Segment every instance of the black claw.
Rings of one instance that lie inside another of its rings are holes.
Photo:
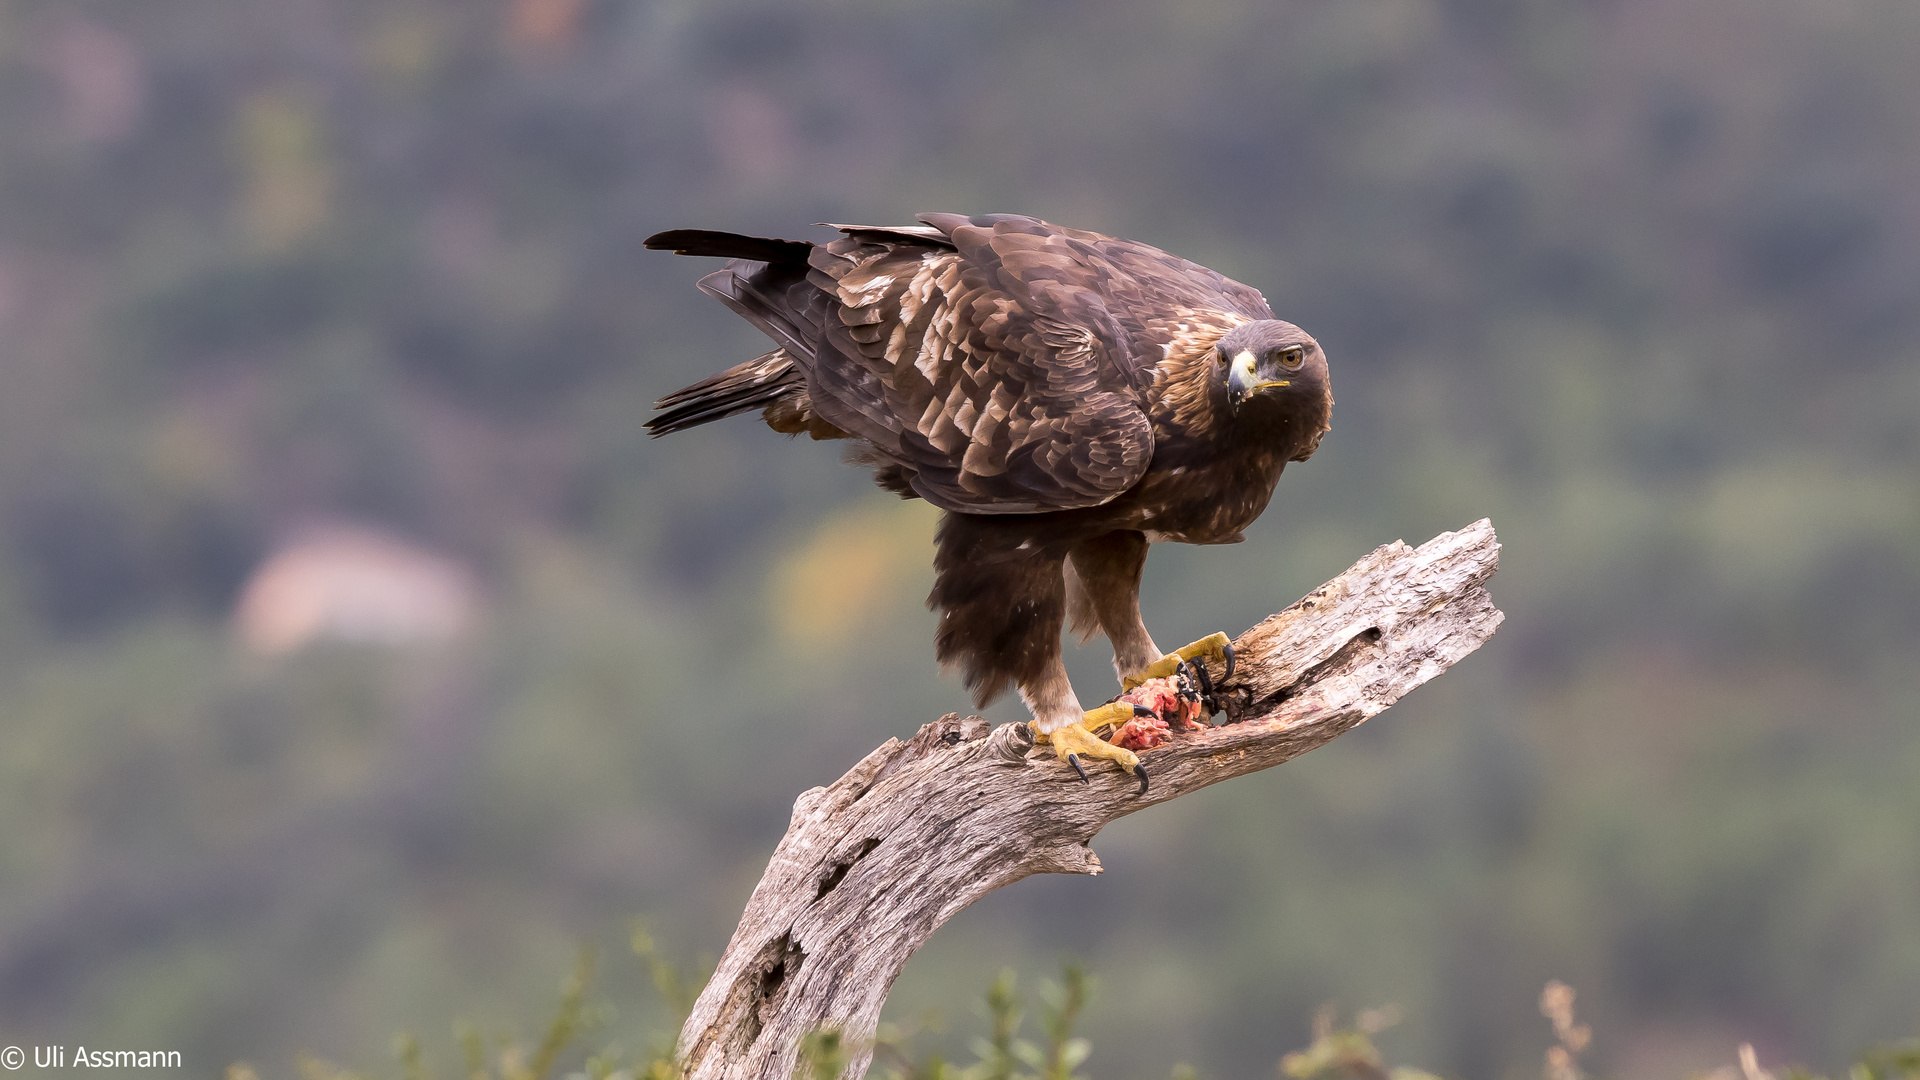
[[[1149,782],[1148,775],[1142,764],[1136,763],[1133,770],[1134,774],[1140,779],[1140,786],[1137,794],[1144,795],[1148,790]]]
[[[1193,673],[1193,667],[1198,665],[1189,665],[1185,659],[1181,658],[1177,663],[1176,669],[1177,679],[1176,684],[1178,696],[1184,700],[1199,700],[1195,689],[1198,685]]]
[[[1223,683],[1231,679],[1235,669],[1235,651],[1230,641],[1223,648],[1225,660],[1225,669],[1222,679]]]
[[[1199,688],[1199,699],[1209,715],[1219,712],[1218,704],[1214,696],[1214,687],[1207,666],[1204,662],[1199,662],[1192,665]]]
[[[1157,717],[1157,713],[1152,709],[1146,706],[1136,703],[1129,703],[1132,707],[1135,717]]]
[[[1090,785],[1090,779],[1086,771],[1080,762],[1076,754],[1070,753],[1066,759],[1078,775],[1082,782]]]

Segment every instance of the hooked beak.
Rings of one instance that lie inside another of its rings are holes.
[[[1290,386],[1290,380],[1274,378],[1280,372],[1269,363],[1269,370],[1260,371],[1259,361],[1251,350],[1242,350],[1234,356],[1227,378],[1230,404],[1236,408],[1248,397],[1260,390]]]

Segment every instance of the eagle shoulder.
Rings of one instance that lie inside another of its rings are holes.
[[[1151,369],[1133,364],[1124,329],[1108,310],[1089,268],[1043,233],[947,234],[950,243],[937,245],[894,231],[857,227],[842,239],[814,248],[808,281],[835,301],[808,381],[815,409],[830,421],[869,442],[880,459],[912,472],[911,489],[942,508],[969,513],[1032,513],[1099,505],[1126,491],[1144,472],[1153,450],[1153,427],[1144,409]]]

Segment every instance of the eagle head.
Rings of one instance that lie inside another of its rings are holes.
[[[1215,348],[1216,365],[1230,405],[1237,415],[1248,408],[1269,403],[1312,409],[1331,406],[1330,381],[1325,356],[1316,340],[1298,327],[1282,320],[1261,320],[1240,325],[1221,337]]]

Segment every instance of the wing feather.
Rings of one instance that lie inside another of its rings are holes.
[[[843,238],[810,248],[805,268],[737,262],[702,285],[767,329],[805,371],[810,408],[821,420],[868,443],[873,459],[943,509],[980,514],[1034,513],[1099,505],[1137,484],[1154,452],[1153,398],[1157,364],[1198,325],[1272,317],[1259,293],[1206,269],[1138,243],[1061,228],[1025,217],[929,214],[909,227],[841,226]]]

